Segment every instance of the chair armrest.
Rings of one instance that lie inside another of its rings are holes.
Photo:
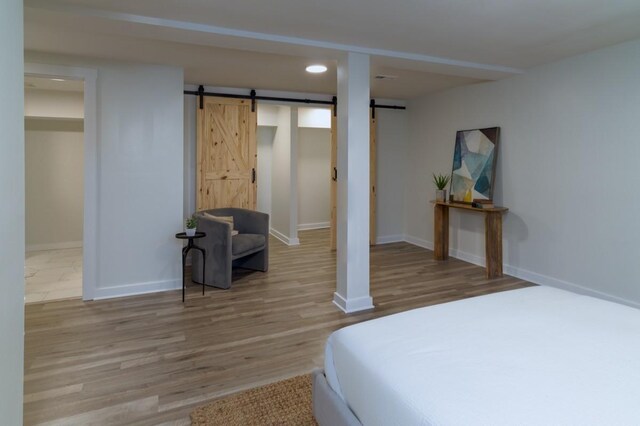
[[[269,215],[264,213],[250,210],[238,209],[233,212],[235,229],[242,233],[261,234],[268,238],[269,232]]]

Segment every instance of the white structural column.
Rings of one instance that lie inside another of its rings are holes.
[[[334,294],[334,303],[346,313],[356,312],[373,308],[373,302],[369,292],[370,279],[369,264],[369,132],[370,60],[368,54],[348,53],[338,61],[338,122],[337,126],[338,136],[337,162],[338,166],[337,195],[337,288]]]
[[[291,107],[290,130],[289,172],[290,178],[289,211],[289,237],[291,245],[299,245],[298,230],[298,148],[298,107]]]
[[[24,88],[23,31],[23,0],[1,0],[0,5],[0,86],[0,128],[2,132],[0,140],[0,295],[0,336],[2,340],[0,346],[0,422],[4,425],[22,425],[23,404],[24,277],[25,224],[24,219],[24,125],[23,92]]]

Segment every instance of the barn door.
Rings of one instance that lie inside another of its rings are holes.
[[[331,198],[330,205],[331,214],[330,217],[330,250],[336,250],[337,244],[337,118],[334,112],[331,115],[331,155],[330,174],[331,178],[330,197]]]
[[[376,239],[376,199],[377,195],[376,180],[377,175],[376,172],[376,157],[377,153],[376,146],[376,127],[375,108],[371,108],[370,111],[370,241],[369,239],[370,245],[375,245]]]
[[[237,207],[255,210],[257,193],[256,169],[257,163],[256,146],[257,114],[252,109],[250,100],[245,100],[211,97],[203,97],[203,109],[199,109],[201,99],[197,98],[197,146],[196,207],[197,211],[214,208],[229,207]]]
[[[331,250],[336,250],[337,244],[337,148],[337,118],[332,114],[331,129],[331,215],[330,246]],[[370,122],[370,245],[375,245],[376,237],[376,198],[377,194],[376,181],[376,120],[374,116],[374,109],[371,109]]]

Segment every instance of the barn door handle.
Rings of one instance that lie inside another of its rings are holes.
[[[254,167],[252,170],[252,183],[255,183],[256,181],[256,171]]]
[[[335,167],[333,167],[333,174],[332,179],[333,181],[337,181],[337,168]]]

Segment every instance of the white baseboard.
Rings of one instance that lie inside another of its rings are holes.
[[[540,274],[508,265],[504,265],[504,272],[514,277],[534,283],[539,285],[552,287],[564,290],[613,302],[640,309],[640,303],[625,299],[596,290],[585,287],[578,284]]]
[[[510,265],[504,264],[504,272],[508,275],[539,285],[552,287],[569,291],[606,300],[640,309],[640,303],[625,299],[596,290],[585,287],[578,284],[537,273]],[[486,266],[485,257],[476,255],[465,251],[449,248],[449,256],[480,266]],[[405,242],[427,249],[433,250],[433,242],[410,236],[405,236]]]
[[[485,257],[475,255],[471,253],[456,249],[449,248],[449,256],[462,260],[475,265],[484,267],[486,264]],[[507,265],[502,265],[505,266]]]
[[[35,244],[26,246],[26,252],[49,250],[64,249],[76,248],[80,248],[84,245],[82,241],[71,241],[69,242],[52,243],[44,244]]]
[[[295,246],[300,244],[299,238],[290,238],[282,233],[273,228],[270,229],[270,234],[287,245],[291,246]]]
[[[358,312],[374,309],[373,301],[372,297],[368,296],[350,299],[346,299],[336,292],[334,292],[334,297],[333,302],[339,309],[348,314]]]
[[[318,223],[314,223],[300,224],[298,225],[298,229],[299,231],[306,230],[321,229],[328,228],[330,227],[330,222],[320,222]]]
[[[411,244],[421,247],[426,249],[433,250],[433,242],[415,237],[406,235],[404,237],[404,241]]]
[[[387,244],[392,243],[401,242],[405,241],[404,235],[389,235],[387,236],[377,236],[376,239],[376,244]]]
[[[177,279],[175,280],[171,280],[139,283],[108,287],[96,288],[94,294],[94,300],[107,299],[112,298],[129,296],[166,291],[182,289],[182,279]]]

